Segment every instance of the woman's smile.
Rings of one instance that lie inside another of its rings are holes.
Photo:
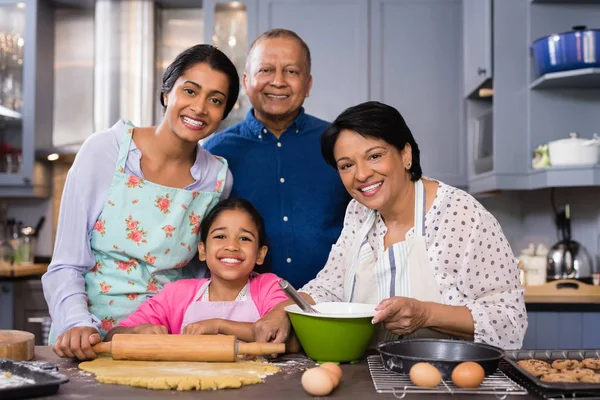
[[[206,128],[207,124],[208,123],[204,120],[187,116],[182,116],[181,119],[183,124],[189,129],[196,131],[201,131]]]
[[[375,195],[379,191],[383,184],[383,181],[373,183],[369,183],[358,186],[358,190],[363,196],[367,197],[371,197]]]

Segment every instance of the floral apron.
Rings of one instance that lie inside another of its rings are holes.
[[[227,174],[227,163],[225,159],[219,158],[223,165],[217,177],[215,192],[196,192],[159,185],[125,173],[125,167],[134,127],[128,120],[121,144],[115,174],[110,187],[107,201],[91,233],[91,248],[96,261],[95,266],[84,275],[90,312],[101,321],[101,335],[103,339],[107,332],[137,309],[139,305],[162,289],[164,284],[187,277],[182,269],[196,253],[201,220],[219,200]],[[51,334],[51,344],[56,338]]]
[[[428,257],[424,231],[425,205],[425,192],[423,182],[419,179],[415,184],[414,237],[392,245],[377,257],[367,239],[367,234],[376,222],[376,212],[372,210],[359,233],[356,246],[358,250],[350,269],[345,286],[345,301],[378,304],[384,299],[395,296],[410,297],[423,301],[429,301],[444,304],[443,299]],[[405,335],[404,338],[424,337],[443,338],[449,338],[449,336],[430,329],[423,328],[410,335]],[[380,328],[375,336],[374,341],[394,340],[399,337],[384,329]]]

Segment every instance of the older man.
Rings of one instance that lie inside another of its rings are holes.
[[[270,240],[266,266],[296,287],[300,287],[313,278],[326,262],[330,250],[341,232],[345,209],[350,198],[336,173],[325,162],[320,152],[320,136],[329,123],[305,113],[302,105],[312,86],[310,51],[305,42],[294,32],[282,29],[272,29],[260,35],[251,46],[242,80],[244,89],[253,107],[242,122],[211,138],[204,146],[209,152],[227,158],[234,180],[231,197],[245,197],[256,206],[265,219],[267,234]]]

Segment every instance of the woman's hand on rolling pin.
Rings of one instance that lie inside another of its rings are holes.
[[[391,297],[382,301],[375,309],[377,312],[371,323],[375,324],[383,321],[385,328],[395,334],[402,335],[410,334],[423,327],[426,327],[429,319],[429,309],[426,303],[413,298],[401,297]]]
[[[167,327],[163,325],[147,324],[142,324],[134,327],[132,332],[136,334],[146,334],[167,335],[168,333],[168,329]]]
[[[184,327],[182,334],[187,335],[215,335],[220,333],[221,319],[209,319],[189,324]]]
[[[101,338],[97,329],[92,327],[74,327],[62,333],[57,339],[54,345],[53,349],[58,356],[61,357],[76,358],[80,360],[87,360],[96,358],[97,354],[93,351],[92,346],[100,342]]]

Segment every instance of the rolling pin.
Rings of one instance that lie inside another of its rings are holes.
[[[255,355],[285,353],[285,343],[262,343],[256,342],[246,343],[237,341],[235,336],[227,335],[159,335],[137,334],[115,334],[110,342],[102,342],[93,346],[94,352],[111,354],[113,359],[118,360],[159,361],[186,361],[231,362],[236,361],[238,354]]]

